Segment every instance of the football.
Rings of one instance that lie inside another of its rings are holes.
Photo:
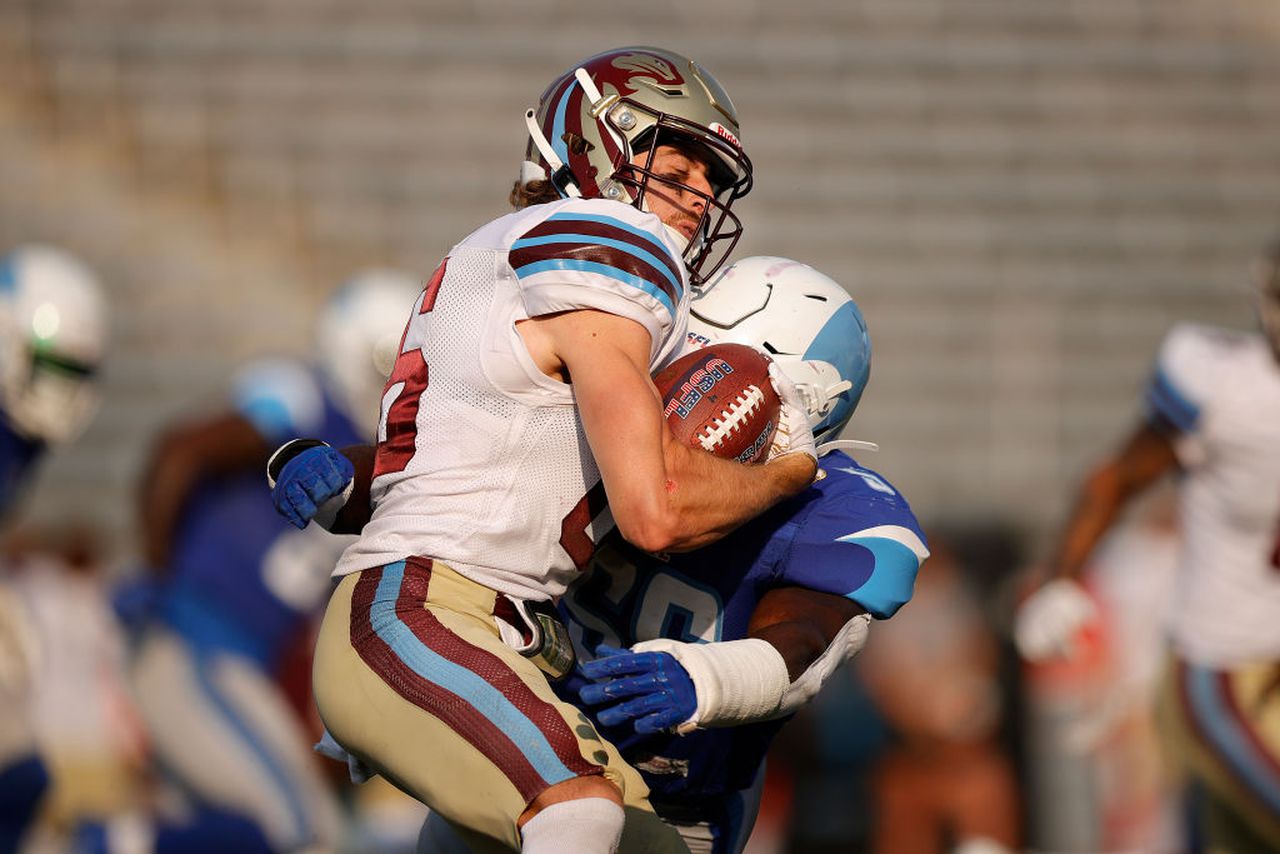
[[[763,459],[770,445],[779,418],[780,402],[768,376],[770,357],[746,345],[728,343],[712,345],[685,355],[657,373],[652,379],[663,397],[665,417],[677,440],[721,457],[749,463]]]

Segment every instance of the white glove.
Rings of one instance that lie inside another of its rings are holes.
[[[804,453],[817,460],[815,443],[805,403],[795,385],[775,361],[769,364],[769,377],[772,385],[781,402],[778,425],[765,461],[769,462],[783,455],[794,453]]]
[[[1080,628],[1098,617],[1097,609],[1091,597],[1077,582],[1066,578],[1057,578],[1047,583],[1028,598],[1018,609],[1015,616],[1014,639],[1020,654],[1029,661],[1037,662],[1056,657],[1067,657],[1073,653]]]

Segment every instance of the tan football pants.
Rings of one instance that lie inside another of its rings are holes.
[[[438,562],[415,558],[344,577],[330,600],[318,639],[314,668],[314,690],[319,711],[328,730],[345,749],[456,826],[470,831],[468,842],[497,850],[519,850],[517,820],[531,800],[549,786],[576,776],[603,775],[621,790],[628,815],[622,850],[638,852],[687,852],[678,835],[651,812],[643,779],[594,728],[576,707],[558,699],[540,670],[501,641],[492,616],[496,594]]]

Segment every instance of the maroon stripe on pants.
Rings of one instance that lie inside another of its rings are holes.
[[[456,694],[419,675],[373,630],[374,611],[380,624],[391,616],[392,603],[374,601],[384,568],[362,571],[352,596],[351,643],[363,661],[400,696],[446,724],[499,768],[528,803],[555,781],[545,780],[534,768],[517,744],[489,717]],[[551,705],[539,700],[499,658],[469,644],[450,631],[423,607],[430,573],[428,564],[406,564],[403,582],[394,606],[394,615],[409,628],[418,641],[440,655],[476,673],[508,697],[512,703],[538,725],[568,768],[579,775],[601,774],[601,769],[585,761],[578,752],[576,739]],[[549,714],[558,727],[544,725]]]
[[[1195,739],[1211,758],[1214,765],[1232,781],[1241,793],[1253,794],[1254,790],[1252,785],[1220,749],[1212,734],[1203,724],[1202,717],[1192,698],[1189,678],[1192,667],[1179,659],[1176,664],[1177,693],[1184,717]],[[1215,673],[1214,686],[1220,697],[1237,716],[1239,711],[1231,696],[1227,674]],[[1246,721],[1240,721],[1245,731],[1252,732]]]
[[[1224,672],[1217,674],[1217,681],[1224,704],[1253,749],[1255,756],[1261,760],[1275,779],[1280,780],[1280,766],[1275,755],[1267,745],[1262,742],[1256,729],[1256,723],[1243,713],[1231,688],[1231,674]]]

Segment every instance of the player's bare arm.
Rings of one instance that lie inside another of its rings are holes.
[[[175,427],[160,437],[152,449],[141,485],[138,499],[139,529],[141,533],[143,554],[149,566],[158,569],[168,564],[176,527],[191,493],[201,480],[240,471],[262,470],[272,449],[253,425],[240,414],[229,414]]]
[[[352,464],[355,470],[353,491],[337,515],[334,523],[330,530],[337,534],[359,534],[372,515],[372,508],[370,498],[370,490],[376,450],[374,445],[353,445],[344,447],[339,450]]]
[[[1149,421],[1143,421],[1118,452],[1093,470],[1083,483],[1051,564],[1054,577],[1077,578],[1093,550],[1130,501],[1177,467],[1177,459],[1172,440],[1166,430]]]
[[[1143,421],[1118,452],[1095,468],[1082,485],[1049,564],[1049,580],[1020,605],[1015,619],[1014,636],[1020,653],[1031,661],[1072,654],[1077,650],[1077,633],[1080,627],[1096,617],[1096,608],[1092,599],[1078,582],[1087,562],[1100,541],[1116,522],[1127,504],[1178,465],[1169,429],[1155,422]]]
[[[849,621],[867,611],[848,597],[792,586],[773,589],[764,595],[752,615],[749,627],[749,636],[767,641],[783,656],[791,680],[797,680],[826,650]]]
[[[712,542],[782,499],[810,484],[817,465],[806,455],[789,455],[762,466],[744,466],[677,444],[662,416],[660,397],[649,376],[649,333],[635,321],[602,312],[583,310],[541,318],[521,324],[522,335],[531,323],[537,330],[536,337],[526,334],[525,340],[539,365],[552,376],[559,374],[573,385],[587,437],[600,470],[615,521],[625,539],[648,551],[688,550]],[[540,342],[555,347],[551,354],[541,349]]]

